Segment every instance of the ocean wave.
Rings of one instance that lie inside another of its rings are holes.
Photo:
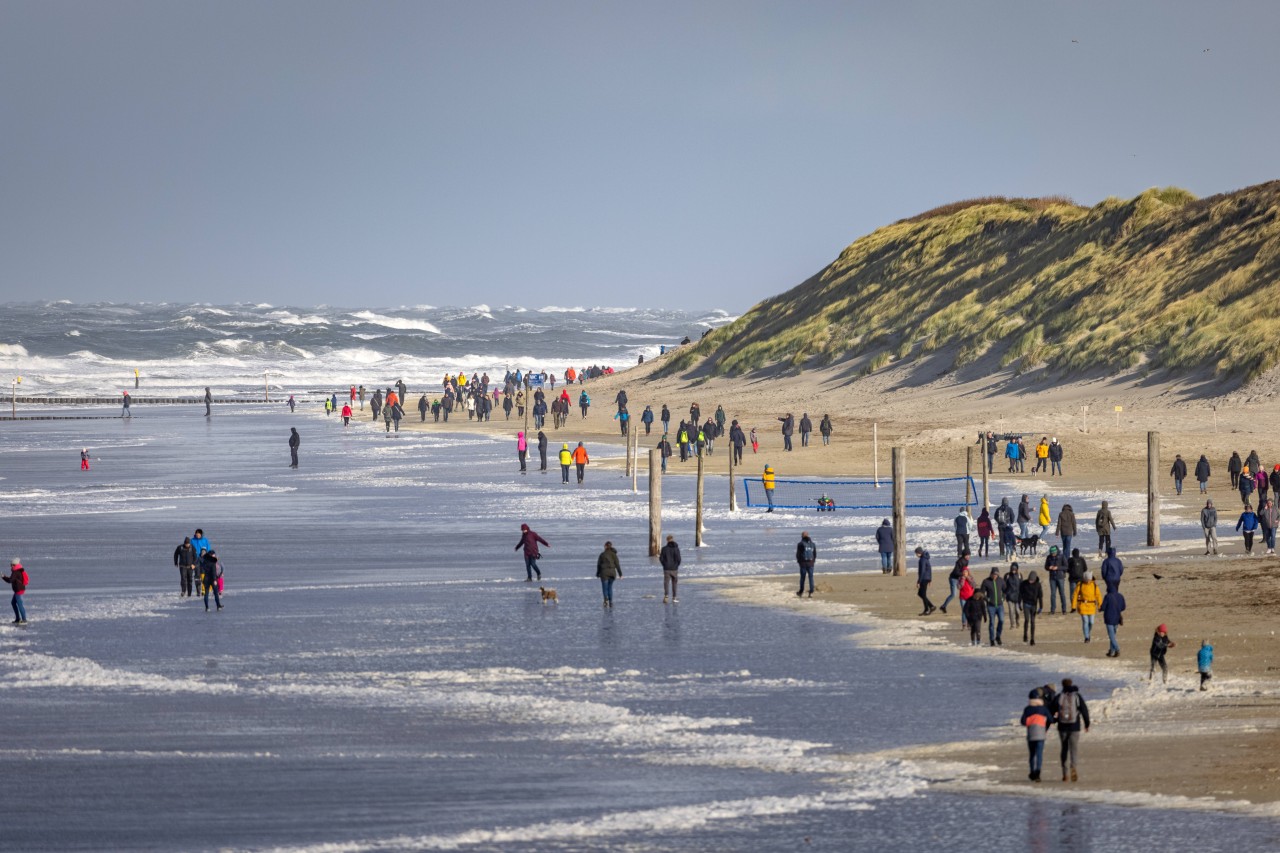
[[[352,313],[349,315],[366,323],[401,330],[413,330],[424,331],[436,334],[442,334],[438,328],[424,320],[392,317],[375,313],[365,310]]]
[[[317,315],[309,315],[302,317],[285,310],[279,310],[270,312],[266,315],[272,318],[278,323],[285,325],[305,326],[306,325],[328,325],[331,321]]]
[[[29,354],[25,347],[19,344],[6,344],[0,343],[0,357],[8,356],[13,357],[28,357]]]

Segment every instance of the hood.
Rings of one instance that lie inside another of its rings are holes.
[[[1116,556],[1116,551],[1114,547],[1108,547],[1107,552],[1107,559],[1114,559]]]
[[[1001,506],[1008,506],[1008,498],[1007,497],[1001,499]]]

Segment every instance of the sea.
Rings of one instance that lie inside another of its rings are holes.
[[[1134,806],[1051,795],[995,795],[948,763],[885,757],[895,747],[1022,736],[1014,724],[1030,687],[1068,675],[1048,661],[858,642],[870,626],[835,618],[816,599],[811,610],[730,602],[721,587],[763,575],[793,578],[797,533],[808,529],[819,544],[819,581],[824,570],[877,572],[871,537],[878,513],[730,510],[723,499],[708,502],[703,548],[695,548],[693,478],[666,477],[662,525],[683,547],[679,604],[662,603],[661,570],[647,555],[647,480],[624,477],[615,447],[595,445],[584,485],[560,483],[559,471],[519,473],[511,440],[453,423],[388,434],[361,416],[348,428],[320,411],[246,402],[215,406],[143,405],[127,420],[101,407],[24,407],[64,419],[0,422],[0,558],[20,558],[31,576],[25,627],[0,622],[0,774],[5,786],[0,850],[491,851],[916,850],[975,844],[994,851],[1280,850],[1280,826],[1272,820],[1150,802]],[[368,327],[333,309],[218,308],[211,321],[194,306],[26,306],[22,323],[5,314],[6,365],[44,385],[88,394],[126,367],[142,365],[142,382],[251,391],[253,374],[275,363],[283,388],[386,383],[413,358],[426,370],[623,362],[729,315],[500,309],[450,323],[447,308],[369,312],[429,326],[392,343],[365,342],[377,365],[341,361]],[[205,530],[224,566],[223,611],[181,595],[172,551],[197,528]],[[186,316],[213,330],[278,311],[328,320],[305,347],[287,323],[237,333],[247,351],[203,361],[186,350],[225,338],[185,327]],[[594,568],[605,539],[616,545],[624,576],[605,610]],[[517,546],[522,522],[543,535],[542,583],[528,583]],[[951,508],[918,508],[909,522],[944,549]],[[483,329],[521,315],[539,330],[481,338]],[[1085,681],[1086,698],[1103,700],[1120,682]],[[288,468],[289,427],[301,433],[300,468]],[[273,361],[270,340],[308,352]],[[724,478],[709,477],[706,494],[728,495]],[[559,604],[543,604],[539,585],[556,589]]]

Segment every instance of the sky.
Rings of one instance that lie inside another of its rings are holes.
[[[938,205],[974,196],[1062,194],[1086,204],[1172,184],[1206,196],[1274,179],[1279,131],[1274,43],[1280,32],[1280,4],[1272,2],[940,2],[552,2],[477,0],[426,2],[159,2],[0,0],[0,302],[48,299],[366,306],[548,303],[742,310],[813,275],[863,233]]]

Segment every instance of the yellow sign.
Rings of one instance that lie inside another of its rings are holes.
[[[1123,407],[1118,405],[1114,407],[1114,411],[1117,413],[1121,413],[1123,411]]]

